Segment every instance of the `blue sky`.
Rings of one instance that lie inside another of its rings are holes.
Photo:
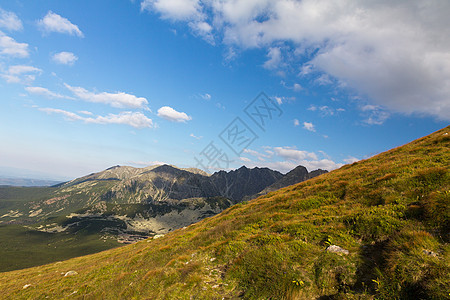
[[[210,172],[246,166],[270,167],[285,173],[300,164],[311,170],[319,168],[330,170],[403,144],[447,126],[450,119],[450,3],[446,1],[399,1],[395,2],[284,0],[243,0],[200,1],[196,0],[38,1],[0,1],[0,175],[69,179],[117,165],[143,166],[164,163],[185,167],[202,167]],[[257,121],[264,120],[264,126],[258,126]]]

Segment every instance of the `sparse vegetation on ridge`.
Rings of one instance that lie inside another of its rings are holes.
[[[354,163],[302,183],[273,192],[257,199],[232,206],[220,214],[153,240],[148,240],[127,246],[44,266],[0,274],[0,297],[12,299],[48,298],[113,299],[230,299],[242,297],[246,299],[312,299],[326,296],[335,299],[448,299],[450,291],[450,248],[449,244],[450,210],[450,126],[421,139],[366,160]],[[348,250],[348,254],[326,251],[332,244]],[[64,277],[66,273],[73,270],[78,274]]]

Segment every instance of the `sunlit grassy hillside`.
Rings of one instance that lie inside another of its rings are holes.
[[[0,274],[0,297],[14,299],[36,298],[123,299],[230,299],[241,297],[251,299],[311,299],[327,296],[335,299],[448,299],[450,291],[450,249],[449,245],[450,205],[450,126],[419,140],[299,184],[282,189],[252,201],[236,205],[215,216],[162,237],[99,253],[39,267]],[[331,244],[349,251],[347,255],[326,250]],[[76,271],[75,275],[63,276],[70,271]]]

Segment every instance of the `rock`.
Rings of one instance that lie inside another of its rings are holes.
[[[154,236],[153,235],[153,239],[156,239],[164,237],[164,234],[158,234]]]
[[[23,287],[23,289],[26,289],[30,287],[32,285],[30,284],[25,284]]]
[[[75,271],[69,271],[65,273],[64,277],[76,275],[79,274]]]
[[[437,257],[438,255],[438,254],[430,250],[428,250],[424,249],[423,252],[425,254],[432,257]]]
[[[327,247],[326,251],[336,253],[341,253],[347,255],[349,254],[349,251],[340,247],[336,245],[329,245],[331,246]]]

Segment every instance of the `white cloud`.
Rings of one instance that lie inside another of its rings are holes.
[[[307,109],[310,111],[319,111],[321,116],[323,117],[326,116],[332,116],[337,114],[337,113],[345,111],[345,109],[341,108],[337,108],[337,109],[325,105],[321,106],[309,105],[311,106]]]
[[[362,115],[366,118],[362,121],[369,125],[381,125],[390,117],[390,113],[389,113],[382,108],[382,107],[374,105],[364,105],[360,107],[360,109],[362,111]]]
[[[251,160],[249,158],[245,157],[239,157],[239,161],[240,160],[244,162],[251,162]]]
[[[300,84],[296,83],[294,83],[293,88],[293,90],[298,92],[299,91],[303,90],[303,88]]]
[[[210,100],[211,99],[211,95],[207,93],[201,95],[199,96],[205,100]]]
[[[360,159],[353,157],[349,157],[343,160],[343,161],[347,163],[347,164],[351,164],[360,160]]]
[[[0,54],[14,57],[18,57],[22,58],[30,56],[29,55],[28,45],[29,44],[16,42],[14,39],[6,35],[1,31],[0,32]]]
[[[314,132],[316,131],[314,125],[310,122],[303,122],[303,128],[309,131]]]
[[[46,96],[44,97],[51,98],[71,99],[73,99],[73,98],[63,95],[53,92],[47,89],[48,88],[31,86],[29,87],[25,87],[25,89],[28,93],[32,94]]]
[[[143,9],[159,12],[163,17],[179,21],[186,21],[211,19],[211,24],[217,40],[221,40],[230,49],[264,48],[268,51],[278,47],[281,51],[280,56],[294,56],[298,65],[297,69],[302,76],[313,76],[318,84],[327,84],[331,81],[336,82],[338,87],[346,86],[361,96],[392,111],[404,113],[421,113],[435,116],[441,119],[450,120],[450,21],[447,14],[450,10],[450,1],[432,0],[424,2],[420,0],[389,1],[335,0],[304,0],[300,1],[286,0],[255,0],[249,1],[227,0],[220,1],[146,0],[142,2]],[[202,12],[208,12],[208,17]]]
[[[286,173],[293,169],[299,165],[305,166],[310,171],[318,169],[331,170],[341,167],[344,164],[336,163],[323,151],[319,151],[322,157],[315,153],[296,149],[291,147],[264,147],[265,152],[270,155],[265,155],[253,150],[245,149],[247,154],[257,158],[257,160],[253,160],[246,157],[240,157],[240,159],[247,167],[266,167]],[[259,159],[262,155],[266,159]]]
[[[209,43],[214,45],[215,41],[213,33],[213,26],[206,21],[207,17],[203,12],[199,0],[143,0],[141,3],[141,10],[145,10],[161,14],[163,19],[169,19],[172,21],[186,21],[194,34],[195,35],[199,36]]]
[[[94,93],[87,90],[81,87],[73,87],[67,84],[64,84],[66,88],[70,90],[74,95],[83,100],[90,102],[106,104],[118,108],[146,108],[148,102],[145,98],[141,97],[137,97],[133,95],[121,92],[111,93],[104,92],[100,93]]]
[[[52,56],[52,60],[57,63],[67,65],[73,65],[78,59],[78,58],[74,53],[70,52],[60,52],[58,53],[57,53]]]
[[[159,108],[156,114],[160,117],[170,121],[177,122],[185,122],[191,120],[192,118],[185,113],[183,112],[179,112],[170,107],[166,106]]]
[[[197,21],[193,22],[190,22],[189,25],[193,32],[197,35],[201,37],[206,41],[212,45],[215,45],[214,37],[212,33],[212,31],[213,27],[209,24],[207,22],[201,21]]]
[[[263,64],[264,68],[269,69],[275,69],[279,67],[281,63],[282,59],[281,55],[281,51],[279,47],[272,47],[268,49],[268,55],[267,53],[268,60]]]
[[[37,72],[41,73],[43,71],[40,69],[32,66],[24,65],[13,65],[15,66],[10,66],[8,70],[8,73],[14,75],[20,75],[26,73]]]
[[[296,98],[294,97],[280,97],[276,96],[274,97],[273,97],[278,104],[279,105],[280,105],[286,102],[292,102],[296,100]]]
[[[106,116],[99,116],[94,119],[88,118],[87,123],[110,124],[122,124],[131,126],[135,128],[149,128],[153,127],[153,123],[151,119],[147,118],[143,113],[139,112],[122,112],[119,114],[109,114]]]
[[[42,70],[38,68],[32,66],[24,65],[12,65],[14,66],[10,66],[6,72],[0,75],[2,77],[9,83],[18,83],[29,84],[35,80],[35,76],[36,72],[38,74],[42,73]]]
[[[184,20],[197,19],[201,14],[200,10],[201,8],[198,0],[145,0],[141,2],[141,10],[145,10],[157,12],[161,14],[163,18],[175,20]]]
[[[50,114],[54,113],[61,114],[66,117],[67,120],[72,121],[82,121],[86,123],[103,124],[103,125],[110,124],[116,124],[132,126],[132,127],[140,129],[145,128],[150,128],[154,127],[152,120],[146,117],[143,113],[139,112],[130,112],[128,111],[117,114],[109,114],[106,116],[86,117],[81,116],[72,112],[60,109],[52,108],[38,108],[39,110]],[[82,112],[83,114],[88,115],[93,115],[89,112]]]
[[[168,163],[161,161],[133,161],[126,163],[134,166],[135,165],[142,167],[152,166],[159,165],[164,165],[168,164]]]
[[[64,115],[67,119],[71,121],[80,120],[85,120],[85,118],[78,115],[74,113],[60,109],[52,108],[37,108],[41,111],[45,112],[49,114],[55,113]]]
[[[299,120],[298,119],[294,119],[293,123],[294,121],[294,126],[299,126],[300,124]]]
[[[192,133],[191,132],[190,137],[196,138],[195,139],[199,140],[203,138],[203,136],[197,136]]]
[[[285,159],[290,159],[299,161],[307,159],[311,159],[316,160],[318,159],[316,154],[312,152],[303,151],[288,147],[275,147],[273,148],[276,154],[284,158]]]
[[[88,111],[82,110],[83,111],[78,111],[78,113],[91,116],[93,115],[93,113]]]
[[[66,33],[72,35],[76,35],[80,37],[84,37],[83,33],[80,30],[77,25],[73,24],[67,19],[51,11],[49,11],[44,18],[39,20],[38,23],[39,27],[45,32],[49,32]]]
[[[24,29],[21,21],[16,14],[12,12],[6,11],[0,8],[0,28],[4,28],[10,31],[15,31]]]

